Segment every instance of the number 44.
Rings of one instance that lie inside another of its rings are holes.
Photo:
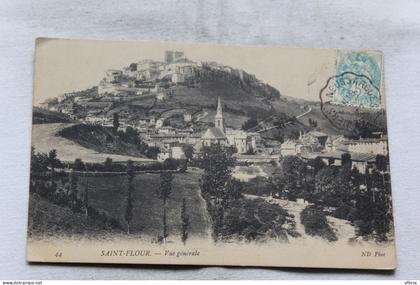
[[[62,256],[62,252],[56,252],[54,256],[57,258],[61,258]]]

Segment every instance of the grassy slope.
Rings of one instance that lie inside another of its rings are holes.
[[[63,123],[72,122],[72,119],[63,113],[50,111],[36,107],[33,107],[33,124],[57,123]]]
[[[217,98],[219,95],[225,108],[225,112],[229,112],[228,108],[233,112],[237,112],[242,115],[247,115],[251,117],[260,117],[264,115],[268,112],[272,112],[273,111],[270,105],[257,98],[253,95],[249,94],[227,82],[223,81],[219,81],[215,82],[207,82],[201,83],[200,87],[194,88],[179,87],[174,90],[174,99],[179,102],[186,105],[193,105],[203,107],[208,107],[212,106],[216,107]]]
[[[69,209],[52,203],[36,194],[30,194],[30,200],[29,215],[28,232],[30,236],[47,235],[61,236],[62,235],[78,235],[83,234],[96,235],[100,236],[114,232],[114,233],[118,233],[119,231],[109,227],[91,218],[88,218],[84,215],[79,213],[74,213]]]
[[[357,112],[355,107],[346,107],[334,106],[335,109],[340,112],[340,117],[351,121],[364,120],[371,123],[378,128],[376,130],[386,130],[386,118],[384,110],[377,110],[369,111],[365,109],[362,111]],[[308,119],[310,118],[318,122],[318,128],[325,133],[334,135],[339,134],[349,134],[344,130],[335,128],[328,120],[322,112],[320,108],[320,104],[311,104],[312,111],[307,115],[298,120],[308,126]]]
[[[73,161],[77,158],[81,158],[84,162],[103,163],[107,157],[111,158],[114,161],[123,161],[125,162],[129,159],[136,161],[150,161],[150,159],[141,157],[104,153],[100,153],[94,150],[84,147],[73,141],[64,138],[56,134],[62,129],[74,125],[67,123],[56,123],[54,124],[36,124],[32,126],[32,144],[35,148],[36,152],[48,153],[51,149],[56,149],[57,151],[58,158],[63,161]]]
[[[137,149],[136,145],[125,143],[109,129],[98,125],[90,125],[78,124],[62,129],[59,133],[59,135],[76,143],[84,147],[100,152],[105,153],[116,154],[129,155],[133,156],[144,157]]]
[[[168,231],[170,235],[178,235],[180,231],[180,218],[182,199],[185,198],[187,203],[187,210],[190,216],[190,222],[191,226],[190,233],[197,235],[206,235],[209,227],[207,216],[204,206],[204,202],[199,195],[199,188],[198,180],[201,174],[192,172],[183,174],[174,174],[173,189],[167,205],[167,219]],[[133,199],[133,203],[134,207],[132,225],[133,233],[142,235],[155,236],[162,233],[162,201],[157,197],[157,192],[160,182],[158,174],[146,174],[144,175],[137,175],[134,180],[135,188]],[[124,200],[127,180],[126,176],[114,176],[110,177],[89,178],[90,199],[94,208],[108,212],[109,214],[123,222],[124,218],[125,204]],[[80,189],[84,189],[86,181],[85,178],[79,180]]]

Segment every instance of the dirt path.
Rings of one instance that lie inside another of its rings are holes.
[[[194,121],[196,122],[201,120],[206,117],[209,113],[207,111],[203,110],[201,113],[197,114],[197,115]]]
[[[201,190],[198,185],[197,190],[199,198],[201,213],[202,217],[205,222],[206,231],[205,238],[211,238],[212,232],[212,224],[210,216],[207,209],[207,205],[205,200],[204,199],[201,194]],[[191,168],[190,169],[189,167],[188,172],[200,172],[201,174],[201,171]]]
[[[244,195],[248,198],[253,199],[257,198],[261,198],[267,201],[267,202],[281,206],[284,209],[288,211],[288,213],[294,215],[294,220],[296,224],[295,230],[301,235],[300,239],[322,240],[322,238],[318,237],[311,236],[306,234],[304,225],[300,222],[300,213],[306,206],[305,204],[287,200],[280,199],[276,199],[269,197],[261,197],[253,195]],[[355,230],[353,226],[347,220],[338,219],[327,215],[328,222],[335,232],[338,239],[345,241],[355,236]]]

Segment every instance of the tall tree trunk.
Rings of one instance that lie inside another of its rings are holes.
[[[163,240],[166,245],[167,232],[166,217],[166,198],[163,203]]]
[[[55,171],[54,167],[51,167],[51,185],[53,185],[54,181],[54,171]]]
[[[88,182],[88,178],[86,175],[86,181],[85,196],[84,202],[85,204],[85,214],[87,218],[88,215],[88,206],[89,208],[88,203],[88,185],[89,187]]]

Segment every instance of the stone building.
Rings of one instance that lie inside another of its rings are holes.
[[[164,56],[165,63],[169,64],[170,63],[176,62],[185,58],[184,56],[184,52],[180,51],[168,50],[166,50]]]
[[[122,71],[113,69],[108,69],[110,70],[106,70],[105,75],[105,82],[110,83],[119,83],[121,79],[122,75]]]
[[[350,153],[367,153],[385,155],[385,157],[388,153],[388,145],[386,137],[382,137],[378,139],[373,138],[365,139],[354,140],[349,142],[348,145],[348,149]]]
[[[236,148],[236,152],[240,154],[249,153],[247,152],[255,151],[259,134],[255,133],[249,133],[242,130],[237,130],[225,127],[225,121],[222,108],[220,97],[218,96],[217,109],[215,117],[214,122],[215,127],[210,128],[202,135],[201,140],[201,146],[209,146],[212,144],[216,143],[224,145],[234,146]]]

